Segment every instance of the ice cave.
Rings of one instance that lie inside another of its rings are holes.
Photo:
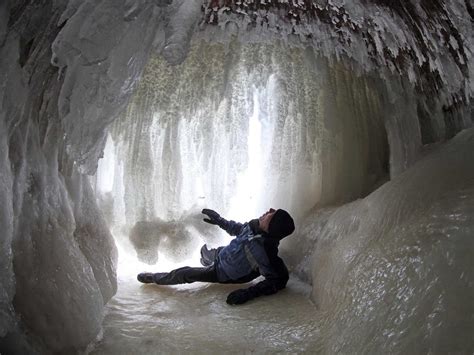
[[[473,354],[474,346],[474,2],[470,0],[0,0],[0,354],[167,354],[172,353]],[[202,208],[213,208],[227,218],[246,222],[271,207],[292,211],[297,230],[280,244],[280,253],[291,274],[286,288],[274,295],[262,296],[238,307],[225,304],[227,294],[242,285],[197,283],[175,286],[143,285],[135,277],[140,271],[166,271],[181,265],[199,266],[199,247],[205,243],[214,247],[229,243],[229,236],[202,221]]]

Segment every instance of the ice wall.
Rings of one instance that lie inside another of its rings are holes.
[[[31,353],[36,351],[67,352],[83,349],[100,333],[104,306],[116,291],[116,248],[85,173],[94,171],[104,148],[107,127],[123,108],[151,50],[162,43],[160,35],[156,36],[157,28],[162,25],[159,19],[167,2],[111,1],[95,2],[3,1],[0,5],[0,66],[1,70],[0,113],[1,174],[0,197],[2,204],[0,223],[3,233],[0,243],[1,282],[0,287],[0,353]]]
[[[310,269],[313,286],[313,298],[324,316],[321,335],[326,353],[373,353],[382,350],[391,353],[471,353],[474,349],[472,334],[474,330],[473,320],[474,270],[472,266],[474,215],[474,168],[472,157],[474,146],[474,132],[472,128],[461,133],[445,145],[432,147],[425,157],[398,177],[385,184],[367,197],[337,208],[321,210],[309,217],[300,230],[300,235],[312,235],[314,252]],[[309,252],[304,244],[295,246],[302,256]]]
[[[55,2],[3,1],[0,5],[0,66],[1,70],[0,107],[1,180],[0,187],[2,237],[0,243],[0,353],[73,352],[83,349],[100,333],[104,306],[116,291],[116,248],[90,186],[89,177],[81,173],[94,169],[103,147],[106,126],[113,118],[140,72],[149,49],[146,41],[142,43],[142,52],[129,44],[144,38],[140,29],[146,28],[153,32],[149,37],[150,44],[154,38],[153,26],[147,26],[139,16],[138,3],[105,3],[100,6],[94,2]],[[149,20],[159,12],[142,12]],[[123,33],[117,30],[124,25]],[[112,33],[118,38],[115,42]]]

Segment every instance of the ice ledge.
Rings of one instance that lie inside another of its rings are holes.
[[[266,41],[278,39],[293,45],[310,46],[328,58],[349,59],[368,71],[388,68],[391,72],[406,76],[419,86],[419,90],[428,93],[444,93],[446,102],[469,101],[473,96],[474,88],[472,54],[474,32],[472,24],[473,20],[473,11],[468,2],[456,1],[420,1],[390,2],[378,0],[364,1],[299,1],[205,0],[203,6],[204,16],[200,23],[200,30],[211,40],[227,41],[236,36],[243,41]]]

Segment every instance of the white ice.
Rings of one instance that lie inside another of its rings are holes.
[[[120,275],[120,292],[108,308],[104,336],[97,349],[117,351],[116,345],[137,344],[140,333],[148,337],[151,351],[158,331],[173,340],[159,345],[173,352],[183,351],[176,329],[185,329],[184,344],[201,341],[204,331],[183,324],[183,315],[193,308],[198,317],[189,319],[235,343],[237,350],[248,350],[247,344],[263,344],[276,351],[288,345],[293,351],[358,352],[473,352],[472,292],[472,131],[465,131],[444,146],[431,145],[429,156],[424,143],[442,142],[473,124],[472,107],[474,83],[472,11],[467,1],[448,1],[433,17],[415,0],[412,13],[403,18],[375,2],[333,0],[319,5],[332,15],[333,24],[320,21],[286,22],[278,13],[258,14],[254,28],[246,14],[219,13],[217,26],[203,24],[200,1],[96,0],[43,2],[4,0],[0,2],[0,250],[0,351],[5,353],[68,352],[82,351],[101,331],[105,304],[116,291],[116,249],[109,228],[122,244],[136,221],[154,219],[170,221],[169,232],[183,231],[189,243],[185,251],[165,246],[175,257],[192,256],[198,242],[221,243],[219,237],[203,229],[197,213],[203,205],[246,219],[272,205],[289,208],[298,219],[298,233],[281,248],[294,276],[287,290],[267,300],[257,300],[244,308],[226,308],[223,298],[231,287],[199,286],[170,288],[142,287]],[[311,298],[319,308],[316,315],[294,275],[312,284]],[[103,153],[114,175],[103,171],[93,178]],[[386,58],[390,53],[406,63],[402,68]],[[295,305],[294,316],[285,318],[291,301]],[[150,305],[162,303],[165,316]],[[375,47],[361,35],[370,33]],[[344,24],[337,32],[334,23],[343,20]],[[235,333],[225,332],[227,323]],[[161,57],[177,65],[172,68]],[[411,16],[422,20],[415,25]],[[256,167],[263,164],[265,175]]]

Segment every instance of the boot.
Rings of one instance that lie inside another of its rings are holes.
[[[200,263],[204,266],[210,266],[214,264],[215,260],[217,257],[219,249],[207,249],[207,245],[205,243],[201,248],[200,252],[201,256]]]
[[[144,272],[137,275],[137,279],[139,282],[146,283],[154,283],[154,274],[152,273],[148,273]]]

